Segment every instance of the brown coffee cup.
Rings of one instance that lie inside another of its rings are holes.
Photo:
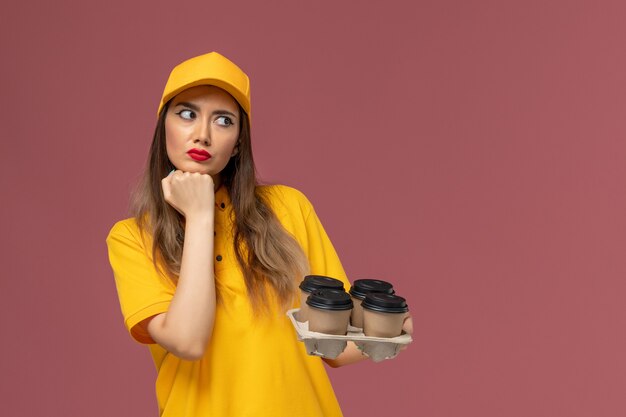
[[[311,293],[319,289],[327,288],[330,289],[344,290],[343,282],[337,279],[325,276],[315,275],[309,275],[304,277],[304,280],[300,283],[299,287],[301,291],[301,298],[300,309],[295,316],[296,320],[300,322],[304,322],[308,321],[308,313],[309,309],[306,302]]]
[[[359,328],[363,328],[363,310],[361,304],[367,294],[371,292],[377,292],[389,294],[394,294],[393,285],[385,281],[372,279],[360,279],[354,281],[349,292],[354,306],[351,315],[351,325]]]
[[[368,293],[362,303],[363,311],[363,329],[366,336],[390,338],[401,336],[403,323],[408,311],[408,306],[405,299],[395,295],[380,293]]]
[[[351,312],[353,304],[349,294],[342,290],[330,289],[321,289],[313,292],[307,299],[306,303],[309,309],[308,313],[309,331],[335,335],[346,335]]]

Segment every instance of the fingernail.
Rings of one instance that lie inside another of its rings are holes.
[[[168,176],[175,172],[175,169],[174,169],[172,170],[171,170],[169,174],[168,175]]]

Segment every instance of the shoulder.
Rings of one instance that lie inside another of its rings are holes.
[[[142,233],[136,218],[128,218],[123,220],[117,221],[111,228],[107,237],[107,242],[113,239],[126,239],[135,240],[139,241],[142,237]]]
[[[291,214],[295,212],[299,212],[305,217],[309,215],[313,208],[312,205],[304,193],[292,187],[284,185],[264,185],[258,187],[258,191],[266,200],[279,217],[285,211]]]
[[[129,218],[120,220],[115,223],[110,230],[109,234],[126,234],[134,232],[139,231],[139,227],[135,218]]]

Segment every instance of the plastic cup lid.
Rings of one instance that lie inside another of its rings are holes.
[[[319,289],[326,288],[344,290],[343,282],[337,279],[325,276],[315,275],[309,275],[305,276],[304,280],[300,283],[299,288],[303,291],[311,293],[312,292]]]
[[[308,296],[306,303],[311,307],[326,310],[349,310],[353,308],[353,303],[348,293],[342,290],[332,289],[324,288],[326,289],[320,289],[313,292]]]
[[[366,295],[362,305],[363,308],[373,311],[385,313],[403,313],[408,312],[408,306],[405,299],[402,297],[395,295],[371,292]]]
[[[385,281],[373,279],[360,279],[354,281],[350,289],[350,294],[356,298],[361,300],[365,298],[366,294],[370,292],[376,292],[390,294],[396,294],[391,283]]]

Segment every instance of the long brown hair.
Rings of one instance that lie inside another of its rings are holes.
[[[240,131],[238,141],[238,151],[221,173],[222,186],[226,188],[230,196],[234,213],[234,251],[244,277],[248,293],[254,310],[259,312],[267,307],[263,302],[267,287],[276,293],[280,306],[287,307],[293,302],[297,280],[308,272],[308,262],[299,244],[282,226],[270,207],[266,196],[258,183],[252,152],[249,118],[240,105]],[[175,283],[180,271],[184,237],[184,217],[165,201],[160,182],[174,167],[168,158],[166,150],[165,119],[169,105],[169,101],[163,108],[158,118],[146,168],[141,181],[133,194],[132,211],[142,233],[148,232],[153,239],[152,252],[155,267]],[[163,264],[165,272],[158,267],[157,260]]]

